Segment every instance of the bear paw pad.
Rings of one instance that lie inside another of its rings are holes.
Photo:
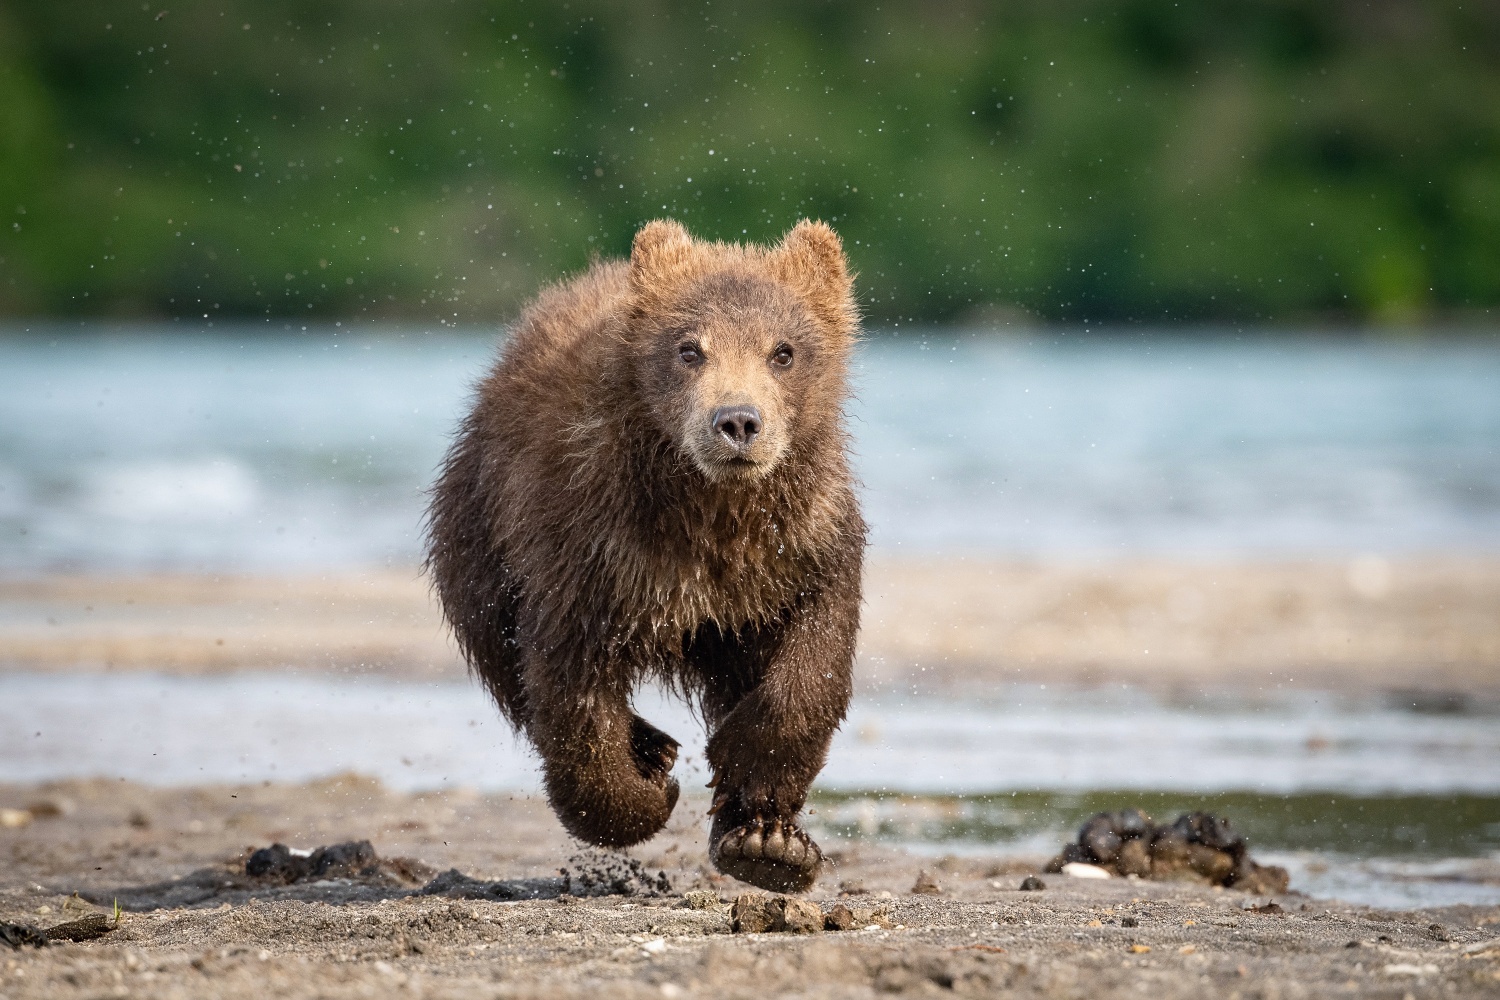
[[[824,858],[818,845],[793,822],[756,818],[715,838],[710,847],[711,859],[718,870],[739,880],[773,892],[805,892],[816,882]]]

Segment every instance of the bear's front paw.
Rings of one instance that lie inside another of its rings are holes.
[[[758,887],[775,892],[805,892],[815,884],[824,858],[818,845],[791,820],[766,820],[758,816],[745,823],[731,828],[721,812],[716,817],[710,836],[710,857],[716,868],[721,872]]]

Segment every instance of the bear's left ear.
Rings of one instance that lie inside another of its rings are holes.
[[[836,328],[853,327],[855,309],[852,297],[852,281],[839,237],[826,223],[803,219],[789,232],[771,255],[773,269],[781,280],[802,291],[819,316]]]

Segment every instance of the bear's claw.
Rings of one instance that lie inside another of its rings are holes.
[[[675,739],[636,715],[632,720],[631,745],[639,769],[644,777],[664,787],[676,783],[669,775],[676,761],[679,745]]]
[[[823,860],[821,851],[817,844],[792,821],[767,820],[757,817],[716,837],[720,823],[716,822],[711,837],[711,859],[718,870],[740,880],[774,892],[805,892],[816,882]]]

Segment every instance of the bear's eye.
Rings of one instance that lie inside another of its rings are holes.
[[[692,365],[698,364],[702,359],[701,350],[697,344],[690,342],[684,342],[678,346],[679,357],[685,364]]]
[[[780,344],[772,356],[772,363],[781,368],[786,368],[791,366],[793,359],[793,351],[791,346],[786,344]]]

